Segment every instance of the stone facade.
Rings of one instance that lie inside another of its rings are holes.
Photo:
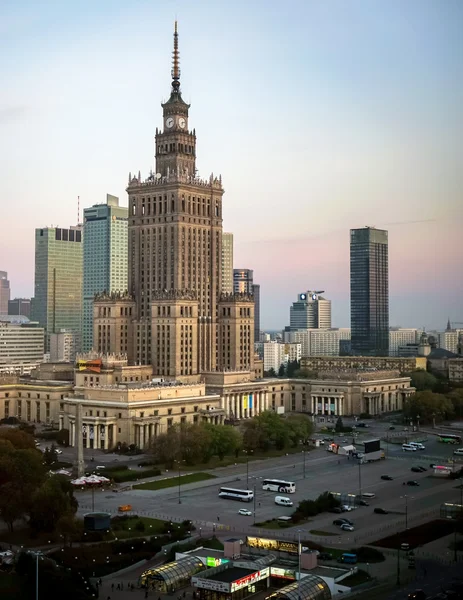
[[[359,356],[351,357],[336,357],[314,356],[312,357],[303,357],[301,360],[301,368],[310,371],[336,371],[362,369],[370,370],[374,369],[387,370],[397,370],[401,373],[404,373],[419,369],[426,370],[426,358],[422,357],[363,357]]]

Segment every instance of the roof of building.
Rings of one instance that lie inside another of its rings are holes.
[[[434,348],[436,349],[432,349],[430,353],[427,357],[429,359],[433,359],[454,358],[459,358],[459,355],[447,350],[443,348]]]
[[[255,572],[255,569],[249,568],[235,567],[232,567],[210,575],[207,579],[215,580],[230,583],[247,576]]]

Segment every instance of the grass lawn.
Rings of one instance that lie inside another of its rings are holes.
[[[145,517],[129,517],[128,519],[111,521],[111,530],[118,539],[122,539],[148,536],[165,533],[165,521],[157,519]],[[145,528],[142,530],[138,528],[142,522]]]
[[[370,575],[366,571],[359,569],[357,572],[344,579],[339,584],[344,585],[351,587],[353,587],[367,582],[371,580]]]
[[[269,529],[271,530],[285,528],[285,525],[281,526],[276,518],[271,520],[263,522],[258,522],[252,525],[260,529]],[[295,523],[289,523],[292,527]]]
[[[201,546],[205,548],[217,550],[223,550],[224,546],[222,542],[218,539],[215,537],[211,537],[213,538],[201,538],[196,542],[198,546]]]
[[[449,521],[442,519],[437,519],[401,532],[381,539],[369,544],[373,546],[397,549],[400,543],[407,541],[412,549],[418,546],[424,545],[430,542],[441,538],[454,532],[455,525],[453,521]]]
[[[19,546],[32,547],[47,546],[49,542],[56,543],[60,538],[55,534],[45,533],[39,534],[35,536],[31,536],[31,532],[29,528],[19,528],[19,527],[12,532],[3,531],[0,536],[0,541],[5,543]]]
[[[338,533],[328,532],[317,530],[310,530],[310,533],[313,535],[324,537],[329,536],[335,536],[339,535]]]
[[[180,481],[180,485],[184,485],[188,484],[216,478],[216,476],[211,474],[198,472],[186,475],[177,476],[144,483],[132,486],[134,489],[157,490],[178,486]]]

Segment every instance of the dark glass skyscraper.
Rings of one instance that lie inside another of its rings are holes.
[[[388,231],[366,227],[359,229],[353,229],[350,233],[350,279],[351,301],[351,340],[352,354],[360,356],[388,356],[389,350],[389,307],[388,284]]]

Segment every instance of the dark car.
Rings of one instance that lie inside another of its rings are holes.
[[[388,514],[388,511],[382,508],[378,508],[380,507],[374,509],[374,513],[379,514]]]
[[[409,480],[411,481],[403,482],[403,485],[412,486],[419,486],[419,484],[418,482],[414,480]]]
[[[391,476],[387,475],[382,475],[381,478],[382,480],[391,481],[394,479]]]
[[[334,507],[330,512],[338,514],[341,514],[343,511],[341,507]]]
[[[318,556],[317,558],[321,560],[332,560],[333,558],[332,554],[328,552],[321,552]]]
[[[365,428],[366,426],[366,424],[362,422],[358,422],[356,426],[358,427]]]
[[[416,472],[418,473],[422,472],[421,468],[416,466],[412,466],[411,469],[412,472]]]
[[[356,499],[356,504],[360,506],[369,506],[369,503],[366,501],[362,499],[358,499],[357,501]]]
[[[389,429],[390,431],[395,430],[395,427],[394,426],[390,426]]]
[[[413,592],[409,593],[407,597],[408,599],[409,600],[426,600],[427,597],[425,593],[422,589],[418,589]]]
[[[338,526],[340,526],[344,524],[353,525],[352,521],[348,520],[350,519],[342,518],[338,518],[333,521],[333,525]]]
[[[423,466],[418,466],[418,467],[421,473],[422,472],[426,472],[427,470],[428,469]]]
[[[432,468],[434,468],[436,466],[435,463],[430,463],[429,467]]]

